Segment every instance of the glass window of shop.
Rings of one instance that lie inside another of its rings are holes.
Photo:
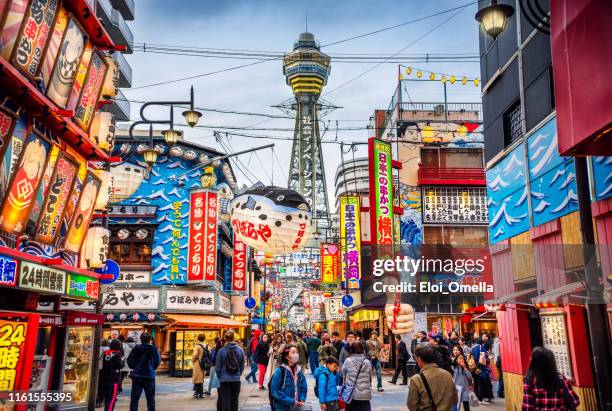
[[[176,337],[174,350],[174,361],[173,365],[175,376],[187,376],[191,374],[193,367],[192,355],[197,344],[199,344],[198,337],[202,333],[205,337],[205,345],[208,345],[211,350],[215,344],[215,338],[221,338],[221,331],[217,329],[215,330],[177,330],[175,333]]]
[[[90,372],[93,359],[92,356],[93,327],[85,326],[75,326],[67,328],[67,336],[64,365],[62,391],[73,394],[71,404],[77,404],[82,405],[87,404],[90,379]]]

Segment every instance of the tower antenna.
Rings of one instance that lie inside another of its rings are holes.
[[[308,16],[306,12],[305,14],[305,24],[306,32],[308,32]]]

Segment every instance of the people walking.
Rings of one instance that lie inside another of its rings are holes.
[[[121,380],[121,370],[124,362],[121,350],[121,342],[117,339],[113,339],[109,345],[109,349],[103,353],[101,375],[100,383],[102,386],[104,397],[104,411],[112,411],[114,410]]]
[[[269,338],[268,334],[262,334],[256,347],[251,361],[257,364],[259,373],[258,383],[259,387],[259,390],[265,390],[264,379],[270,355],[270,349]]]
[[[395,339],[397,346],[397,363],[396,368],[394,374],[392,378],[389,382],[396,385],[400,373],[401,371],[403,381],[399,385],[407,385],[408,378],[407,361],[409,360],[409,356],[405,342],[402,339],[400,335],[395,335]]]
[[[453,363],[453,379],[455,386],[461,387],[461,398],[458,400],[462,402],[463,410],[466,411],[470,411],[470,405],[469,401],[470,395],[470,389],[472,378],[471,374],[467,367],[467,362],[465,357],[462,352],[454,358]]]
[[[435,364],[436,356],[436,348],[429,344],[416,347],[415,352],[415,360],[421,371],[410,379],[407,403],[409,411],[427,411],[431,410],[440,411],[452,411],[457,402],[457,393],[453,378],[447,371],[441,369]]]
[[[161,361],[160,355],[158,349],[152,342],[152,335],[144,331],[140,336],[141,343],[135,346],[127,359],[128,364],[131,370],[130,376],[132,380],[132,386],[130,402],[130,411],[138,411],[138,404],[143,391],[144,391],[146,399],[148,411],[155,411],[155,372]]]
[[[235,336],[233,331],[227,330],[224,336],[225,344],[218,352],[216,356],[215,367],[220,385],[218,390],[217,411],[238,411],[240,389],[241,387],[241,376],[244,369],[245,355],[242,349],[234,340]]]
[[[319,366],[325,366],[328,357],[336,357],[336,351],[334,347],[331,343],[331,339],[327,336],[323,338],[323,344],[318,348]]]
[[[308,352],[308,357],[309,367],[312,373],[318,368],[319,364],[319,358],[318,349],[321,345],[321,340],[318,338],[316,333],[310,333],[309,337],[304,340],[307,346]]]
[[[488,349],[489,344],[485,344],[488,338],[487,334],[482,334],[482,341],[486,341],[476,345],[472,348],[472,352],[476,365],[476,374],[473,378],[478,381],[475,384],[475,390],[479,401],[484,401],[490,404],[493,400],[493,389],[490,374],[489,366],[491,361]]]
[[[266,374],[264,380],[264,384],[268,384],[277,368],[281,363],[281,358],[285,348],[284,334],[280,333],[276,333],[274,337],[271,349],[268,365],[266,370]]]
[[[250,367],[250,372],[244,377],[248,383],[252,377],[253,383],[257,382],[256,376],[258,369],[258,365],[253,359],[254,353],[257,346],[259,342],[259,338],[262,332],[261,330],[253,330],[251,336],[247,345],[247,350],[246,354],[248,363]]]
[[[123,348],[123,353],[124,363],[123,367],[121,371],[121,378],[118,392],[121,393],[123,389],[122,390],[122,385],[124,380],[129,374],[131,370],[125,359],[127,359],[132,350],[136,345],[136,343],[133,337],[128,337],[124,343],[122,344]]]
[[[205,334],[199,334],[197,338],[198,342],[194,348],[192,357],[193,369],[192,374],[193,392],[194,390],[193,398],[204,398],[204,391],[203,386],[206,373],[211,367],[210,353],[207,346],[205,344]]]
[[[344,342],[340,339],[339,332],[337,331],[333,331],[331,335],[331,340],[332,344],[336,350],[336,357],[339,361],[339,357],[341,352],[344,347]]]
[[[337,376],[339,364],[337,359],[333,356],[326,357],[325,365],[322,365],[315,370],[314,377],[316,381],[315,388],[315,396],[318,398],[320,405],[322,411],[339,411],[338,403]]]
[[[535,347],[532,352],[529,367],[524,382],[522,410],[555,411],[565,411],[576,410],[580,402],[579,398],[575,393],[565,377],[558,372],[555,358],[553,352],[543,347]]]
[[[298,350],[300,358],[299,359],[299,365],[304,373],[308,365],[308,349],[306,343],[304,342],[301,334],[297,334],[296,340],[295,344]]]
[[[382,345],[378,338],[378,332],[374,330],[371,332],[370,337],[366,342],[368,356],[370,360],[372,365],[372,370],[376,373],[377,385],[377,389],[379,393],[385,390],[382,387],[382,368],[380,358],[381,349]]]
[[[342,369],[344,362],[350,355],[350,345],[354,342],[356,341],[356,335],[353,331],[349,331],[346,335],[346,342],[343,347],[340,353],[338,358],[339,360],[340,368]]]
[[[219,351],[222,347],[221,341],[219,337],[215,337],[215,343],[214,348],[210,351],[211,357],[211,367],[209,377],[209,381],[207,390],[203,394],[207,396],[210,396],[213,389],[219,389],[219,382],[215,368],[216,356]]]
[[[101,382],[102,379],[102,370],[104,354],[109,349],[110,341],[107,339],[102,339],[100,343],[100,354],[98,358],[98,377]],[[104,392],[102,384],[98,384],[97,388],[96,399],[96,407],[102,407],[104,403]]]
[[[296,347],[287,345],[281,355],[280,365],[274,373],[271,380],[269,397],[271,402],[272,411],[288,411],[294,409],[298,409],[304,406],[307,395],[307,384],[306,379],[301,369],[298,364],[299,358],[299,353]]]
[[[344,362],[342,369],[343,381],[342,398],[346,405],[346,411],[371,411],[371,406],[370,401],[372,396],[371,389],[371,380],[372,368],[371,363],[365,356],[363,345],[360,341],[353,341],[349,347],[350,356]]]

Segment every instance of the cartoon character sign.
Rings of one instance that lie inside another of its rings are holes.
[[[246,244],[260,251],[275,253],[287,253],[302,249],[311,236],[311,211],[305,199],[297,192],[284,188],[271,186],[267,187],[251,189],[234,199],[231,203],[231,223],[237,238]]]
[[[73,216],[64,247],[67,251],[78,253],[80,249],[89,225],[101,184],[101,182],[97,177],[88,172],[77,209]]]
[[[217,187],[217,192],[219,200],[219,215],[220,219],[226,223],[230,223],[231,216],[230,215],[230,208],[231,200],[235,197],[230,187],[227,183],[220,183]]]

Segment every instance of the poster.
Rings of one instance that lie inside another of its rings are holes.
[[[247,265],[247,246],[242,242],[236,239],[236,235],[234,233],[234,246],[232,264],[232,291],[238,292],[242,292],[246,291]]]
[[[27,139],[19,160],[18,165],[15,169],[15,173],[9,186],[0,214],[0,228],[8,232],[17,234],[23,232],[41,180],[47,161],[49,152],[51,145],[47,140],[41,137],[35,132],[31,132]]]
[[[10,321],[0,318],[0,358],[3,358],[0,362],[0,392],[13,391],[23,364],[25,342],[27,337],[27,323],[16,321]]]
[[[29,6],[26,11],[20,34],[16,41],[16,46],[11,61],[15,67],[19,69],[30,79],[34,79],[38,72],[47,47],[47,42],[50,36],[58,9],[58,0],[31,0]]]
[[[344,308],[342,304],[342,297],[333,297],[335,298],[330,298],[325,301],[326,317],[327,321],[340,321],[345,319],[345,312]]]
[[[41,69],[40,74],[40,78],[41,76],[46,89],[48,86],[59,51],[69,19],[69,15],[67,11],[64,7],[60,7],[58,11],[54,28],[51,34]]]
[[[229,298],[219,294],[219,304],[218,311],[221,313],[230,315],[231,311],[231,301]]]
[[[339,247],[337,244],[321,243],[321,282],[325,284],[334,284],[338,282],[339,266]]]
[[[77,164],[63,154],[59,154],[54,172],[50,180],[49,187],[42,209],[42,212],[36,228],[35,240],[47,244],[52,244],[57,236],[62,219],[65,207],[69,197],[78,168]]]
[[[187,282],[200,282],[204,280],[204,247],[206,236],[206,221],[205,208],[206,192],[202,191],[190,192],[189,236],[188,271]],[[178,258],[180,251],[177,246],[175,255],[172,256],[172,264],[178,266]],[[178,237],[180,237],[180,225],[178,231]]]
[[[116,288],[112,293],[104,294],[103,305],[104,310],[143,310],[156,311],[159,307],[159,295],[160,291],[159,288],[136,289],[138,288],[122,289]]]
[[[101,185],[101,181],[97,177],[90,173],[88,173],[85,180],[79,202],[71,221],[64,247],[68,251],[78,253],[86,234],[94,209],[97,196]]]
[[[211,291],[189,290],[184,289],[168,288],[166,296],[166,309],[182,311],[214,311],[215,293]]]
[[[98,53],[94,53],[93,55],[85,81],[75,108],[74,120],[83,130],[88,131],[92,121],[98,102],[102,85],[107,68],[106,64],[102,58]]]
[[[569,380],[573,379],[572,364],[569,350],[565,318],[564,312],[556,313],[550,313],[540,312],[542,330],[543,346],[553,352],[557,365],[557,370]]]
[[[0,286],[9,287],[13,287],[17,285],[16,281],[17,279],[17,272],[18,260],[8,256],[0,255]]]
[[[359,289],[361,277],[361,250],[360,219],[359,221],[360,210],[359,197],[345,197],[340,198],[340,222],[342,253],[341,258],[343,287],[346,287],[347,279],[349,289]]]
[[[391,162],[392,158],[391,147],[390,143],[372,138],[369,141],[370,185],[370,202],[374,212],[370,211],[373,239],[373,243],[377,245],[393,246],[393,191]]]
[[[85,35],[74,19],[71,19],[68,24],[59,50],[59,54],[56,60],[47,88],[47,96],[60,107],[66,107],[82,56],[85,48],[86,40]]]
[[[66,271],[55,269],[50,267],[24,261],[21,261],[19,268],[19,287],[33,290],[59,294],[64,294],[66,290]]]
[[[424,189],[423,204],[423,221],[430,223],[457,223],[464,224],[468,223],[487,224],[488,218],[486,200],[486,189],[479,187],[428,187]]]
[[[2,53],[1,54],[4,59],[9,60],[16,43],[16,40],[20,30],[21,25],[25,17],[26,9],[28,4],[28,0],[14,0],[10,2],[8,13],[4,22],[4,26],[0,32],[0,44],[2,48]]]

